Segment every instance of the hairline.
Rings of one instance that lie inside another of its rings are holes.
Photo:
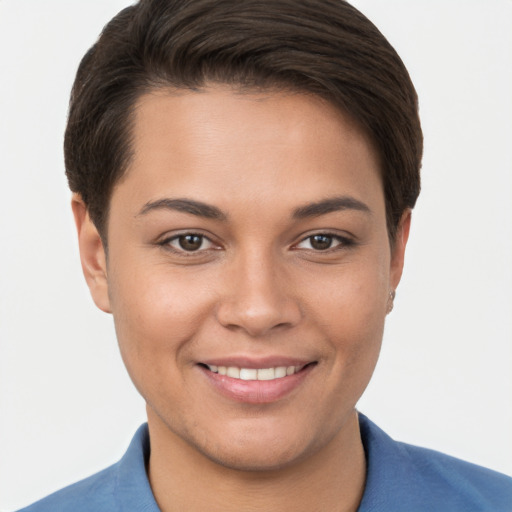
[[[311,96],[334,108],[360,132],[374,151],[377,159],[380,180],[383,187],[383,193],[385,204],[386,223],[390,247],[393,248],[396,236],[396,229],[390,231],[388,205],[384,188],[385,182],[383,156],[374,136],[369,129],[344,107],[332,99],[303,87],[289,83],[284,80],[280,81],[273,77],[269,79],[270,83],[267,87],[263,82],[259,85],[249,84],[234,80],[217,81],[206,77],[201,85],[193,86],[177,86],[169,81],[148,79],[146,85],[134,90],[134,95],[128,112],[122,136],[126,137],[126,144],[125,161],[116,179],[112,184],[104,214],[101,219],[101,225],[96,226],[106,251],[108,246],[108,226],[111,202],[115,188],[123,182],[128,176],[133,159],[135,142],[134,137],[137,112],[141,105],[143,98],[149,95],[156,94],[170,95],[176,97],[193,93],[207,93],[211,87],[224,87],[234,93],[242,95],[267,94],[294,94]]]

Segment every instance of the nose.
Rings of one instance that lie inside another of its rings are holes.
[[[240,259],[230,267],[224,294],[217,306],[216,313],[218,322],[225,327],[234,330],[242,330],[252,337],[262,337],[276,330],[289,328],[298,324],[302,317],[300,305],[293,288],[293,280],[289,279],[272,258],[257,253]]]

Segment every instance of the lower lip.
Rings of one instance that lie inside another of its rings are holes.
[[[262,404],[275,402],[285,397],[289,394],[301,384],[311,372],[316,364],[310,364],[297,373],[288,376],[267,381],[251,380],[247,381],[233,378],[213,372],[199,365],[200,369],[217,391],[229,399],[240,402],[251,404]]]

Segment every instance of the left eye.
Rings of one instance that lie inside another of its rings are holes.
[[[309,236],[300,242],[296,247],[303,249],[312,249],[316,251],[325,251],[344,244],[344,240],[342,238],[334,235],[321,233]]]
[[[202,235],[198,234],[190,233],[179,235],[165,241],[165,244],[178,251],[192,252],[196,252],[202,250],[210,249],[213,245],[211,241],[206,237]]]

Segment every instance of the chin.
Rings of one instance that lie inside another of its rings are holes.
[[[203,454],[213,462],[227,469],[246,472],[270,472],[284,469],[297,463],[307,455],[304,452],[304,447],[293,446],[289,443],[280,443],[275,441],[271,444],[267,441],[249,441],[235,446],[230,443],[222,443],[214,448],[203,449]]]
[[[302,424],[302,428],[298,428],[297,420],[291,424],[287,421],[279,421],[260,418],[260,422],[254,418],[241,422],[235,422],[231,425],[224,425],[220,432],[208,432],[202,443],[197,440],[195,446],[202,454],[215,463],[229,469],[250,472],[268,472],[285,469],[299,463],[328,443],[331,436],[325,436],[325,432],[321,436],[311,428],[311,424]]]

